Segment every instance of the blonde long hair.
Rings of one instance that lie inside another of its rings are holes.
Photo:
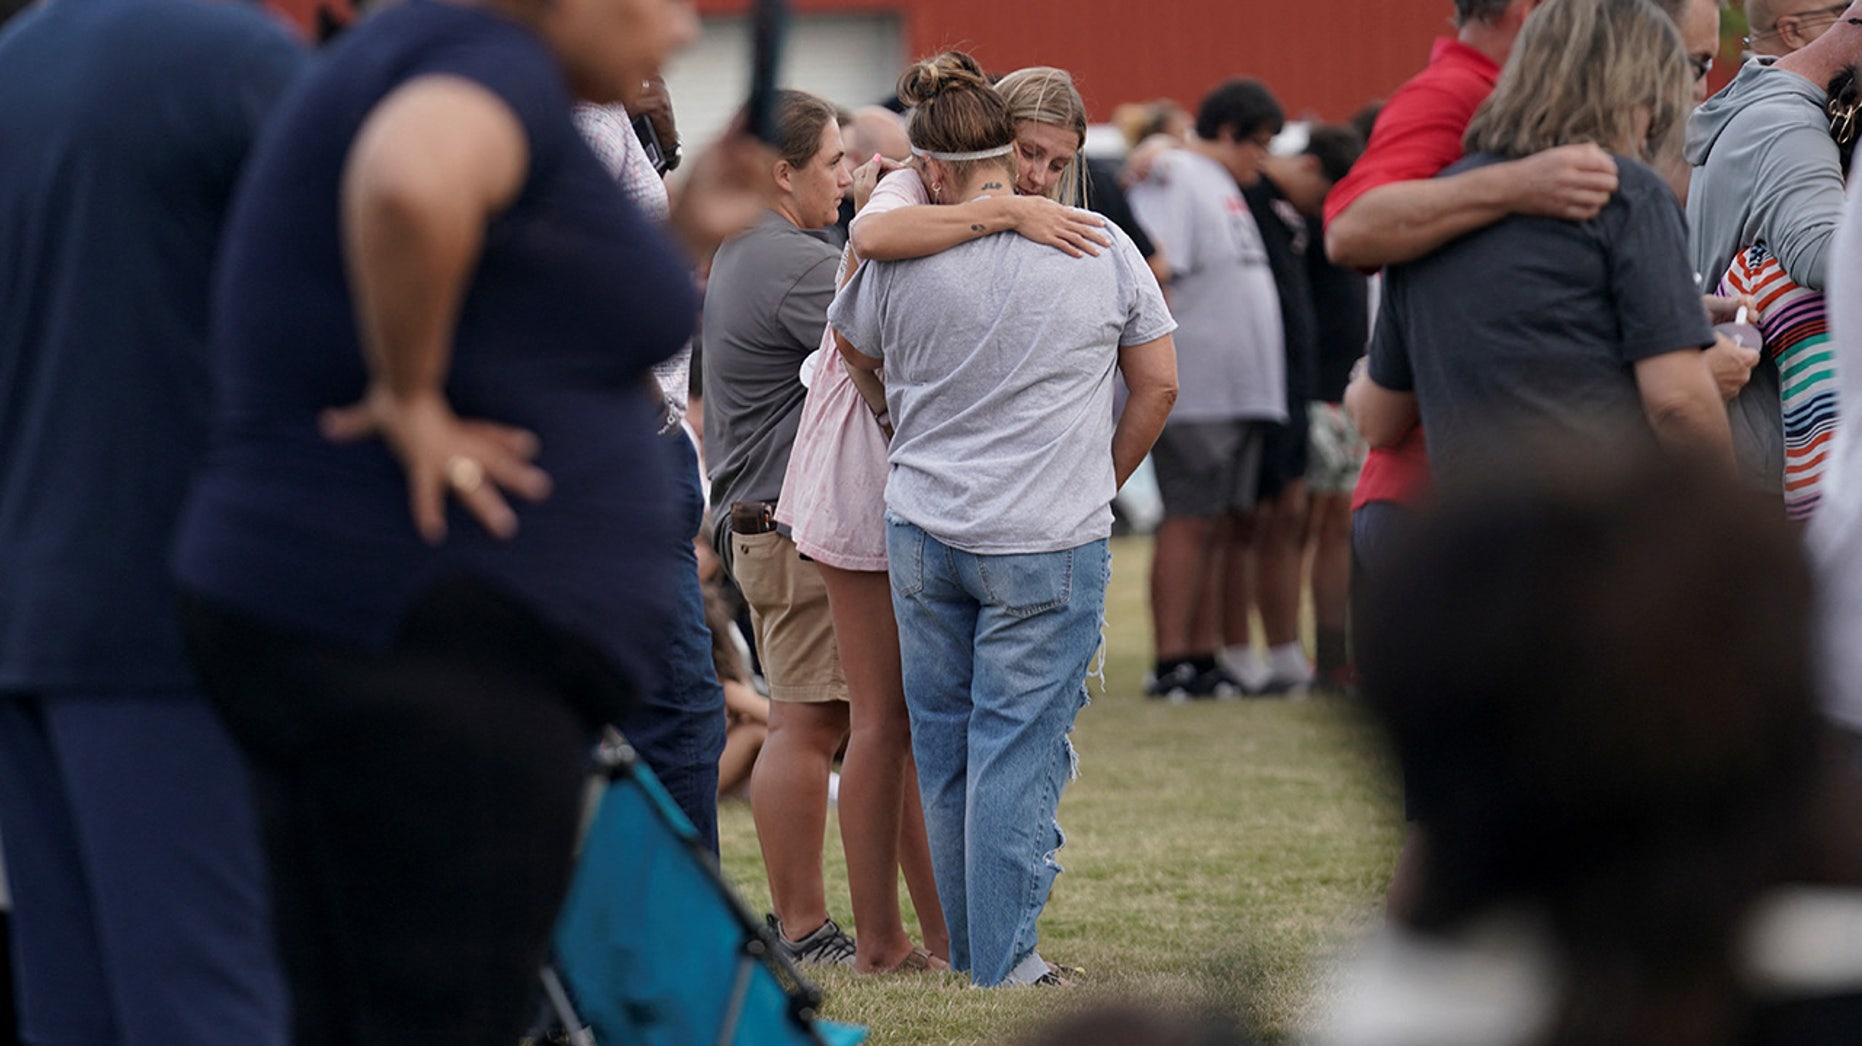
[[[1069,73],[1055,67],[1035,66],[1017,70],[1002,77],[995,86],[1008,105],[1010,117],[1017,126],[1026,121],[1049,124],[1071,130],[1078,136],[1078,147],[1084,149],[1088,124],[1086,107]],[[1053,195],[1060,202],[1074,206],[1084,206],[1085,184],[1082,153],[1076,152],[1074,159],[1056,183]]]
[[[1547,0],[1528,18],[1492,95],[1474,116],[1464,139],[1466,150],[1519,158],[1559,145],[1590,143],[1652,163],[1679,155],[1692,86],[1685,51],[1674,23],[1648,0]],[[1637,117],[1646,110],[1648,129],[1638,141]]]

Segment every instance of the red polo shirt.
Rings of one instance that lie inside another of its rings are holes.
[[[1402,86],[1390,99],[1379,116],[1366,151],[1347,176],[1328,195],[1324,209],[1327,225],[1365,192],[1389,183],[1431,178],[1463,156],[1462,139],[1476,110],[1492,91],[1501,69],[1490,57],[1452,38],[1436,40],[1429,67]],[[1429,481],[1426,451],[1420,426],[1395,447],[1370,450],[1354,494],[1353,509],[1381,500],[1413,505],[1426,493]]]

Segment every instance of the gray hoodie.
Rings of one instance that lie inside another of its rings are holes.
[[[1765,244],[1799,285],[1818,290],[1823,289],[1830,243],[1843,207],[1845,187],[1838,153],[1823,109],[1827,90],[1796,73],[1775,68],[1769,58],[1754,58],[1744,66],[1732,84],[1694,111],[1687,128],[1686,157],[1693,167],[1687,207],[1692,260],[1707,292],[1714,291],[1738,251],[1757,244]],[[1741,474],[1763,490],[1782,491],[1784,444],[1779,378],[1774,360],[1767,353],[1729,409]]]

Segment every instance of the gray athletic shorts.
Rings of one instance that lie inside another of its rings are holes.
[[[1256,502],[1262,461],[1263,426],[1252,421],[1168,422],[1152,450],[1152,457],[1166,518],[1214,518],[1251,509]]]

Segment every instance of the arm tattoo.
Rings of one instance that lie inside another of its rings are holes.
[[[986,232],[986,226],[983,224],[973,224],[970,228],[972,232],[981,233]]]

